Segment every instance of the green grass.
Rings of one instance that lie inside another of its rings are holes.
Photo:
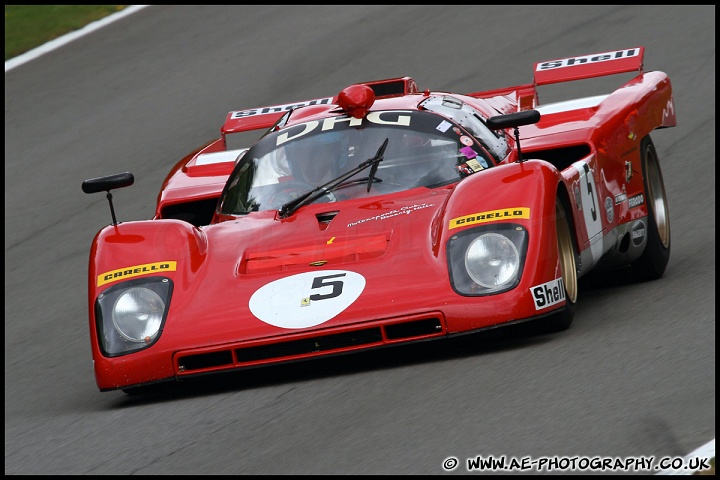
[[[5,61],[13,58],[56,38],[73,31],[101,18],[124,9],[128,5],[5,5]]]

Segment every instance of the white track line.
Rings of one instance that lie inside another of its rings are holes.
[[[23,54],[13,58],[5,62],[5,73],[16,67],[64,45],[80,37],[92,32],[126,16],[134,13],[148,6],[149,5],[132,5],[118,12],[91,23],[78,30],[66,34]]]
[[[692,458],[705,458],[709,459],[715,457],[715,439],[714,439],[684,457],[685,462],[687,465],[688,460]],[[693,475],[695,471],[680,469],[667,469],[669,470],[664,470],[658,473],[658,475]]]

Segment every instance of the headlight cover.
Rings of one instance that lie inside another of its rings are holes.
[[[152,277],[127,281],[113,287],[100,294],[95,304],[96,325],[100,349],[105,356],[112,357],[134,352],[147,348],[156,342],[160,335],[166,318],[173,287],[172,281],[165,277]]]
[[[524,227],[516,224],[498,224],[465,230],[451,237],[447,246],[448,265],[453,290],[462,295],[474,296],[500,293],[515,287],[519,282],[523,268],[527,249],[528,233]]]

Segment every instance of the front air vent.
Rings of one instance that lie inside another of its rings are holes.
[[[234,345],[218,351],[189,354],[181,354],[178,363],[178,374],[197,373],[235,368],[315,357],[322,353],[338,353],[426,339],[446,335],[440,317],[431,316],[422,318],[416,317],[395,323],[333,333],[326,333],[268,344],[252,346]]]
[[[215,352],[194,355],[182,358],[181,363],[185,371],[202,369],[225,366],[234,364],[231,351],[219,351]]]
[[[402,339],[434,334],[443,330],[439,319],[435,318],[385,326],[386,335],[388,339],[393,340]]]
[[[183,220],[197,226],[209,225],[211,221],[218,202],[218,197],[196,200],[183,203],[167,205],[162,207],[160,218],[175,219]]]
[[[523,149],[523,157],[526,159],[540,159],[545,160],[557,167],[559,170],[563,170],[575,162],[588,156],[591,152],[590,146],[584,143],[583,144],[552,149],[534,150],[536,151]]]
[[[380,327],[369,329],[317,337],[264,346],[238,349],[235,351],[239,363],[313,353],[330,351],[345,348],[382,342],[382,335]]]

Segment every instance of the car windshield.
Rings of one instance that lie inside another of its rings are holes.
[[[363,118],[337,117],[294,125],[265,135],[243,155],[229,178],[219,204],[220,214],[241,215],[255,211],[276,210],[295,199],[330,181],[341,177],[378,153],[379,147],[388,140],[381,160],[375,168],[361,169],[355,174],[329,189],[328,193],[317,198],[313,203],[330,202],[396,192],[419,187],[431,188],[459,181],[464,177],[492,166],[491,157],[478,140],[444,117],[427,111],[391,110],[372,112]]]

